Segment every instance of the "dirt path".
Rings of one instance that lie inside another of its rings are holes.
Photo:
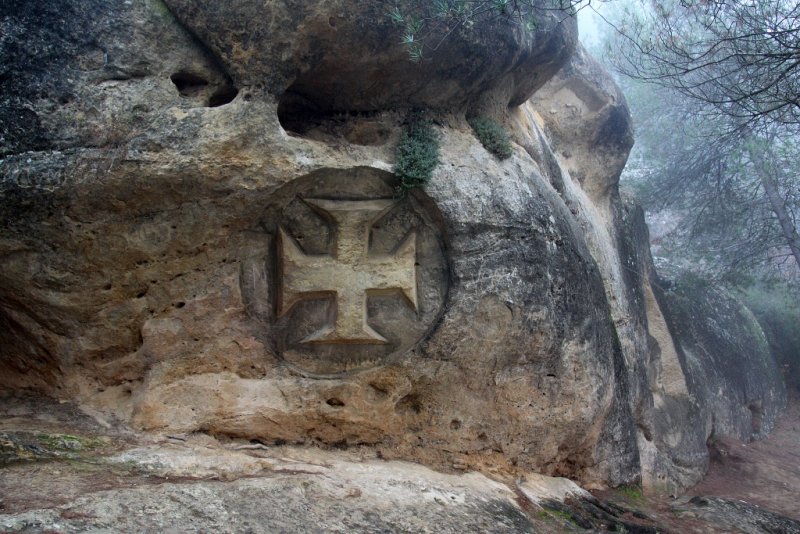
[[[662,529],[673,534],[723,534],[765,531],[745,526],[737,526],[720,515],[714,517],[704,516],[704,511],[688,502],[694,497],[713,496],[736,501],[746,501],[762,508],[793,519],[800,520],[800,391],[790,391],[788,406],[768,438],[762,441],[747,443],[731,440],[718,441],[710,445],[711,460],[708,473],[703,481],[677,500],[657,495],[644,494],[634,490],[611,490],[593,493],[598,497],[642,512]]]
[[[703,481],[689,491],[689,495],[713,495],[729,499],[744,500],[800,521],[800,392],[791,390],[788,406],[768,438],[762,441],[747,443],[730,440],[716,442],[710,447],[711,457],[709,472]]]

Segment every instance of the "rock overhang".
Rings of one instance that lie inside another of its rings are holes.
[[[577,44],[577,20],[565,10],[556,16],[546,9],[542,11],[547,31],[530,31],[514,17],[498,16],[484,22],[454,27],[442,33],[442,40],[424,61],[412,62],[401,43],[402,29],[394,25],[389,15],[396,8],[413,14],[424,10],[424,2],[413,0],[398,3],[333,1],[308,3],[287,1],[256,3],[239,0],[223,3],[193,0],[166,0],[167,4],[177,18],[213,52],[239,87],[264,87],[286,106],[296,105],[312,111],[370,111],[413,107],[452,111],[463,110],[486,93],[497,93],[502,106],[517,106],[526,100],[568,61]]]

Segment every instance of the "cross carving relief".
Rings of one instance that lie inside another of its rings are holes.
[[[281,228],[278,233],[278,256],[280,283],[278,294],[278,315],[283,317],[299,300],[333,298],[332,323],[304,338],[301,343],[386,344],[387,340],[367,324],[367,298],[372,295],[395,294],[402,296],[413,310],[417,311],[416,246],[416,234],[410,234],[393,254],[370,253],[370,230],[373,224],[390,211],[396,202],[390,199],[359,201],[304,199],[306,203],[319,214],[334,228],[335,244],[333,254],[313,255],[305,254],[292,238]]]

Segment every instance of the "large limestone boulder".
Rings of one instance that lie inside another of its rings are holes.
[[[695,419],[671,417],[673,405],[698,415],[686,369],[655,293],[646,237],[617,193],[617,179],[631,142],[629,115],[617,87],[583,51],[572,57],[576,37],[572,18],[537,34],[497,25],[454,34],[434,58],[418,67],[407,61],[382,3],[192,2],[66,0],[11,7],[3,17],[0,173],[0,386],[19,392],[49,395],[155,433],[201,433],[279,443],[372,447],[385,458],[411,459],[444,469],[477,469],[508,480],[528,471],[573,477],[594,486],[664,479],[663,488],[683,488],[704,470],[702,442],[680,438]],[[398,199],[393,171],[395,144],[405,126],[407,107],[427,107],[440,137],[442,161],[427,188]],[[517,141],[512,158],[499,162],[480,145],[464,119],[479,112],[501,121]],[[516,108],[560,69],[539,98]],[[670,468],[689,465],[687,477]],[[687,464],[684,451],[701,457]]]
[[[75,399],[152,431],[203,432],[278,443],[375,444],[386,457],[403,457],[449,468],[477,468],[509,476],[526,469],[575,476],[597,483],[636,480],[635,439],[616,378],[620,364],[602,280],[577,223],[539,166],[523,150],[502,164],[483,149],[459,112],[464,98],[482,95],[483,82],[451,91],[448,79],[470,80],[464,73],[428,78],[409,75],[418,68],[397,56],[391,63],[391,103],[449,109],[439,115],[443,163],[426,189],[397,200],[391,168],[404,114],[391,111],[330,123],[332,134],[287,135],[279,120],[279,92],[266,81],[276,64],[266,22],[235,3],[219,7],[173,3],[178,20],[160,4],[136,1],[120,6],[73,4],[66,24],[80,24],[90,36],[50,32],[41,38],[53,47],[65,39],[67,54],[9,63],[12,74],[35,65],[63,92],[40,94],[29,107],[44,132],[36,151],[20,152],[25,136],[10,139],[3,162],[3,251],[2,256],[3,386]],[[555,38],[553,32],[519,37],[508,65],[485,64],[486,79],[542,68],[554,70],[561,51],[535,61],[534,44]],[[370,9],[352,5],[328,44],[333,55],[366,23],[389,29]],[[54,10],[42,5],[43,18],[35,23],[19,12],[9,19],[19,43],[28,27],[57,27]],[[279,34],[310,42],[319,25],[295,21]],[[244,20],[252,27],[250,52],[219,40],[236,37]],[[399,54],[394,35],[379,33],[364,41]],[[436,60],[458,63],[474,50],[455,48]],[[364,53],[365,77],[384,58]],[[575,46],[570,21],[555,33]],[[307,71],[306,87],[327,63],[324,59]],[[304,15],[331,27],[329,12]],[[27,96],[26,87],[13,85],[6,94]],[[408,88],[425,83],[436,98]],[[597,448],[614,434],[614,451]]]
[[[713,439],[735,439],[746,442],[765,438],[773,427],[777,416],[786,405],[786,391],[778,368],[769,350],[767,339],[753,314],[728,292],[699,280],[688,279],[666,294],[666,307],[679,341],[678,345],[683,355],[688,382],[699,403],[704,407],[706,437]]]
[[[632,121],[624,95],[605,68],[586,51],[583,46],[579,46],[569,62],[534,95],[530,103],[540,114],[546,126],[548,135],[566,170],[593,202],[601,205],[618,195],[619,178],[633,144]]]

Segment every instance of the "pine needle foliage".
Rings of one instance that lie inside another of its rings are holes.
[[[467,120],[485,149],[502,160],[510,158],[512,154],[512,150],[509,136],[501,126],[496,122],[490,119],[476,117]]]
[[[408,128],[402,135],[396,150],[397,162],[395,166],[395,173],[400,184],[396,187],[396,192],[399,197],[405,197],[410,189],[424,186],[428,183],[435,168],[440,162],[439,144],[440,134],[434,129],[430,120],[424,118],[419,114],[413,114],[410,118]]]
[[[453,33],[475,31],[480,28],[485,29],[494,27],[498,24],[504,24],[510,30],[515,32],[522,31],[531,32],[552,30],[565,19],[574,16],[578,10],[589,5],[593,0],[425,0],[418,3],[413,12],[404,12],[398,7],[388,14],[392,23],[403,31],[400,42],[407,50],[411,61],[417,62],[429,59]],[[608,0],[594,0],[603,2]]]

